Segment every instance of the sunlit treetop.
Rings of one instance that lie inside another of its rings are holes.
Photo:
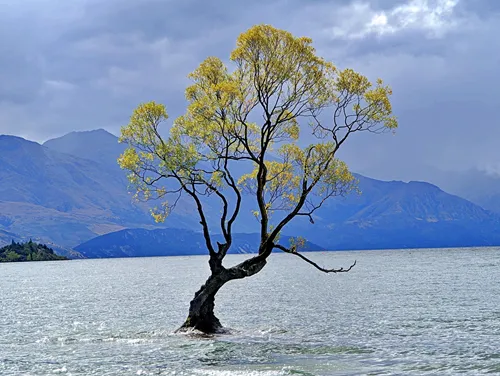
[[[378,133],[397,127],[390,100],[392,90],[379,79],[374,82],[351,69],[340,70],[332,63],[316,55],[311,38],[297,37],[268,25],[256,25],[239,36],[227,67],[218,57],[209,57],[189,76],[191,83],[185,93],[188,104],[185,114],[174,120],[169,137],[162,137],[168,116],[164,105],[152,102],[139,105],[132,115],[129,124],[122,128],[120,141],[129,145],[119,160],[121,167],[128,170],[138,199],[162,199],[161,208],[153,211],[156,221],[162,221],[175,206],[180,196],[187,195],[196,205],[210,254],[222,252],[224,256],[231,244],[232,225],[239,215],[242,199],[252,200],[255,206],[254,213],[260,223],[261,239],[259,253],[266,256],[271,252],[281,230],[295,217],[306,216],[313,222],[313,214],[329,197],[346,194],[355,187],[355,180],[344,163],[335,157],[337,151],[352,134],[363,131]],[[218,197],[222,216],[214,223],[208,223],[204,209],[204,195]],[[211,241],[210,232],[222,232],[227,242],[218,252]]]

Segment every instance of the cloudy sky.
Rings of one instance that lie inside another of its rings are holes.
[[[40,142],[76,130],[103,128],[116,134],[139,102],[154,100],[164,102],[172,116],[180,115],[185,108],[184,91],[187,76],[206,56],[215,55],[226,61],[238,34],[257,23],[268,23],[299,35],[312,37],[319,54],[342,67],[353,67],[372,78],[381,77],[393,87],[394,110],[400,121],[400,128],[395,135],[361,136],[346,146],[342,154],[354,170],[376,177],[409,179],[423,169],[429,168],[461,170],[471,168],[500,170],[500,124],[498,118],[500,103],[500,1],[496,0],[265,0],[242,1],[228,0],[0,0],[0,133],[13,134]]]

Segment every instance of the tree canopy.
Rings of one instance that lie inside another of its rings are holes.
[[[153,102],[140,104],[133,113],[127,126],[122,128],[120,141],[129,145],[119,160],[121,167],[127,170],[137,198],[143,200],[161,200],[162,204],[151,212],[156,221],[163,221],[174,208],[182,195],[187,195],[195,203],[209,254],[212,273],[223,271],[222,260],[231,246],[233,225],[240,214],[242,199],[254,200],[254,213],[260,225],[260,244],[256,245],[258,255],[228,270],[236,273],[250,266],[259,271],[274,249],[296,254],[322,271],[339,272],[345,269],[324,269],[297,252],[304,240],[298,238],[288,247],[278,244],[279,235],[288,223],[297,217],[308,217],[312,222],[314,213],[330,197],[346,194],[355,188],[356,182],[345,163],[335,157],[338,150],[352,134],[360,132],[380,133],[397,127],[390,100],[392,90],[379,79],[374,82],[351,69],[341,69],[317,55],[310,38],[298,37],[268,25],[256,25],[240,35],[227,65],[218,57],[208,57],[189,76],[192,83],[186,90],[187,108],[185,114],[175,119],[167,138],[162,128],[169,118],[164,104]],[[209,223],[204,208],[204,199],[208,196],[217,197],[222,212],[216,223]],[[210,235],[215,232],[223,233],[225,242],[214,245]],[[255,274],[248,272],[240,277]]]

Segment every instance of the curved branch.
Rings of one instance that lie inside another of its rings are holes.
[[[315,267],[317,269],[325,273],[335,273],[333,274],[340,273],[349,272],[356,264],[356,260],[349,268],[345,269],[343,267],[339,269],[327,269],[320,266],[316,263],[299,253],[295,250],[291,249],[289,249],[279,244],[274,244],[273,247],[279,249],[284,252],[287,253],[295,255],[299,257],[303,260]]]
[[[177,174],[175,177],[179,182],[184,191],[192,197],[196,204],[199,217],[200,217],[200,223],[203,229],[203,233],[206,245],[210,255],[215,257],[216,253],[213,247],[207,221],[205,215],[202,204],[199,197],[197,196],[196,191],[194,187],[194,182],[190,182],[193,188],[191,191]]]

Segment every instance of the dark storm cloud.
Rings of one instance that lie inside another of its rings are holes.
[[[500,53],[495,39],[500,32],[500,2],[493,0],[458,1],[448,0],[308,1],[290,0],[241,2],[225,0],[213,2],[204,1],[132,0],[74,0],[70,2],[26,0],[22,2],[10,1],[0,14],[0,133],[14,133],[41,141],[74,130],[105,128],[116,133],[137,103],[153,99],[164,102],[173,117],[181,114],[185,105],[183,91],[189,74],[207,55],[216,55],[226,60],[238,34],[255,23],[267,23],[313,38],[319,53],[342,67],[352,66],[372,77],[382,77],[394,87],[394,107],[401,121],[397,136],[359,137],[343,155],[355,169],[382,177],[406,177],[410,166],[422,163],[452,167],[483,164],[494,158],[500,161],[492,140],[500,136],[500,129],[494,119],[499,96],[500,78],[498,72]]]

